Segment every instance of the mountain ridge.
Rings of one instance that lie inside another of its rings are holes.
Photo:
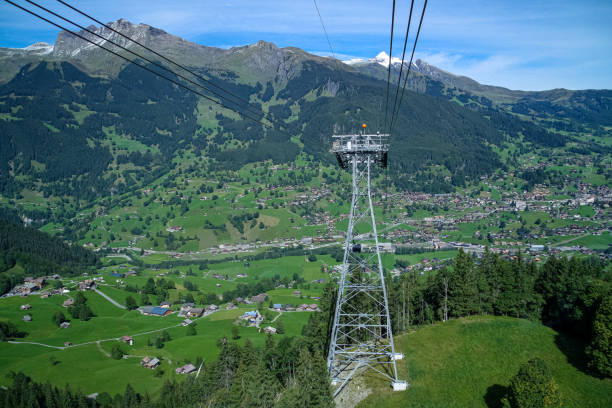
[[[145,24],[136,25],[122,19],[110,24],[116,29],[190,68],[249,103],[251,110],[273,118],[276,130],[270,130],[250,121],[241,120],[231,110],[200,100],[178,88],[65,32],[60,33],[54,46],[40,44],[17,55],[0,52],[3,70],[16,69],[18,73],[0,87],[1,128],[9,137],[3,157],[9,164],[1,169],[2,184],[14,194],[16,169],[35,179],[42,176],[59,183],[74,177],[81,178],[80,185],[95,186],[96,195],[132,178],[117,173],[121,163],[132,161],[138,162],[139,183],[146,179],[143,164],[147,160],[115,149],[110,141],[118,137],[140,143],[140,153],[151,155],[154,169],[169,167],[175,154],[191,149],[207,158],[212,169],[233,169],[254,161],[271,160],[277,163],[294,160],[302,150],[323,161],[331,160],[328,148],[331,133],[340,129],[356,129],[365,121],[381,129],[380,117],[385,105],[386,69],[378,62],[353,67],[335,59],[313,55],[295,47],[280,48],[266,41],[226,50],[195,44]],[[605,121],[610,108],[599,94],[590,96],[594,108],[583,102],[564,119],[556,105],[526,103],[504,107],[484,96],[476,95],[416,72],[408,82],[409,93],[399,113],[394,141],[398,159],[391,167],[394,181],[404,188],[448,191],[471,178],[492,172],[502,164],[494,148],[522,140],[544,146],[564,146],[570,139],[585,149],[597,148],[557,131],[567,131],[568,123],[578,131]],[[72,164],[66,152],[92,158],[88,166]],[[71,142],[65,152],[55,153],[48,140]],[[20,135],[25,140],[41,138],[28,148],[12,135]],[[135,47],[132,43],[114,34],[118,43]],[[244,111],[242,103],[232,101],[229,106]],[[423,62],[415,65],[437,72]],[[97,33],[110,33],[107,28],[97,28]],[[46,55],[32,55],[36,50],[45,50]],[[57,163],[60,155],[67,164]],[[579,118],[584,124],[574,125]],[[378,57],[384,62],[386,54]]]

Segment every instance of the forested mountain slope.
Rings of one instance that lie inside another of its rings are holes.
[[[212,169],[237,168],[246,163],[270,159],[276,162],[293,161],[302,149],[317,159],[329,159],[330,136],[335,131],[355,131],[360,123],[368,122],[374,130],[382,129],[385,83],[339,62],[313,56],[294,48],[280,49],[269,43],[260,42],[251,46],[219,50],[192,44],[145,25],[135,26],[121,19],[114,25],[131,35],[143,34],[144,42],[178,58],[175,48],[182,50],[187,62],[208,78],[243,99],[250,99],[250,109],[265,112],[276,122],[277,131],[269,130],[258,124],[238,117],[235,113],[196,96],[135,66],[129,65],[99,49],[61,33],[52,53],[36,56],[43,61],[31,62],[32,55],[2,54],[15,65],[20,58],[26,63],[14,77],[0,88],[2,167],[0,171],[2,192],[13,196],[25,187],[57,195],[68,193],[89,200],[146,180],[167,168],[177,153],[191,150],[206,157]],[[400,111],[393,140],[391,176],[398,186],[418,189],[431,182],[448,186],[462,185],[465,180],[494,171],[502,163],[490,146],[518,139],[519,133],[526,140],[539,144],[563,145],[566,137],[551,133],[498,111],[475,112],[443,98],[444,84],[427,79],[426,91],[430,96],[409,92]],[[439,164],[447,172],[420,178],[417,173]],[[118,139],[129,140],[129,148],[116,148]],[[227,102],[229,108],[245,107]]]

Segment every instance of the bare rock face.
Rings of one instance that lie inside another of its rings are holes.
[[[230,49],[225,59],[234,60],[240,59],[247,69],[270,77],[279,82],[285,81],[291,78],[301,69],[301,65],[292,49],[278,47],[273,43],[262,41],[258,41],[257,43],[242,47],[235,47]]]
[[[320,63],[335,64],[330,59],[314,56],[294,47],[280,48],[271,42],[260,41],[251,45],[226,49],[204,46],[188,41],[146,24],[134,24],[124,19],[120,19],[106,24],[110,27],[90,25],[86,30],[77,31],[78,37],[67,31],[61,31],[57,36],[55,46],[44,43],[36,43],[24,49],[0,48],[0,58],[4,64],[0,70],[0,81],[9,79],[18,71],[19,67],[35,60],[45,59],[71,61],[77,63],[80,68],[89,74],[114,76],[119,73],[128,62],[121,58],[110,54],[100,46],[133,60],[145,58],[167,66],[176,72],[180,72],[180,68],[173,66],[158,55],[140,46],[137,42],[176,62],[206,75],[207,72],[222,78],[231,78],[240,77],[250,83],[272,81],[278,83],[282,83],[300,75],[305,61],[314,60]],[[339,88],[338,84],[328,83],[325,90],[328,95],[336,95]],[[138,54],[138,56],[125,51],[120,46]],[[342,69],[347,69],[345,65],[338,62]]]
[[[167,57],[189,65],[201,66],[215,59],[217,55],[222,54],[224,50],[199,45],[182,39],[157,28],[144,24],[134,24],[124,19],[106,24],[111,28],[91,26],[87,28],[95,35],[83,30],[77,33],[96,44],[89,42],[77,37],[70,33],[63,31],[58,34],[53,53],[54,57],[66,59],[77,59],[89,64],[118,57],[111,56],[97,45],[99,45],[126,56],[131,59],[137,58],[135,55],[127,53],[115,44],[119,45],[150,59],[160,60],[160,57],[146,50],[130,39],[146,46]],[[126,38],[116,32],[120,33],[131,39]]]
[[[106,52],[95,45],[89,42],[75,36],[68,32],[62,31],[58,35],[53,53],[54,57],[67,58],[84,58]],[[117,20],[106,25],[128,37],[149,46],[161,36],[171,36],[163,31],[144,24],[135,25],[124,19]],[[124,47],[132,49],[138,47],[135,43],[125,38],[113,31],[105,27],[97,27],[93,25],[88,27],[88,30]],[[84,30],[83,30],[78,32],[79,35],[92,41],[96,44],[118,51],[120,49],[107,41]]]

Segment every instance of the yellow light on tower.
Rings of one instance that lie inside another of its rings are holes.
[[[363,129],[366,129],[367,128],[367,124],[363,123],[362,126]]]

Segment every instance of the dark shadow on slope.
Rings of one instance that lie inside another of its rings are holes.
[[[562,333],[556,333],[554,341],[558,348],[565,356],[570,364],[582,372],[589,375],[594,375],[587,367],[587,358],[585,352],[587,345],[584,341]]]
[[[488,408],[499,408],[502,406],[501,401],[508,391],[508,387],[503,386],[498,384],[495,384],[488,387],[485,395],[484,400]]]

